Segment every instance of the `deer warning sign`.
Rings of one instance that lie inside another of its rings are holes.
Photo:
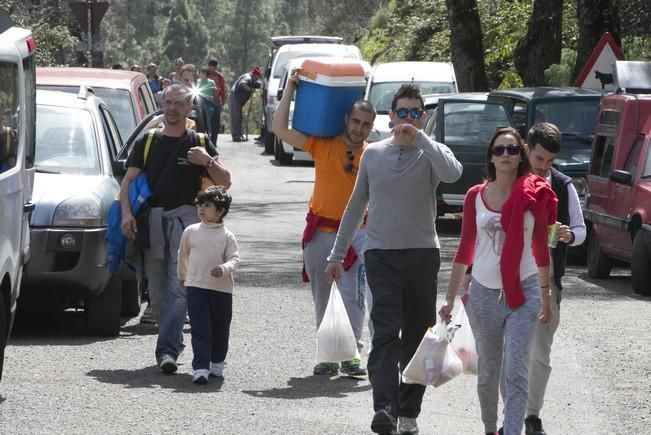
[[[621,51],[610,34],[606,32],[601,37],[581,71],[575,82],[575,86],[585,88],[600,90],[614,91],[613,78],[613,67],[616,60],[624,60]]]

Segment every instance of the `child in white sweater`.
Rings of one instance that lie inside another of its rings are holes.
[[[223,186],[212,186],[198,194],[196,201],[198,214],[201,222],[187,227],[182,236],[178,255],[177,274],[181,285],[187,288],[187,305],[191,328],[191,339],[193,351],[193,382],[197,384],[206,384],[210,376],[223,377],[226,356],[228,349],[229,335],[232,311],[233,275],[240,261],[236,238],[223,224],[223,219],[228,212],[232,199]]]

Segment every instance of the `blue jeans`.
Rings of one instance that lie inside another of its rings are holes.
[[[148,279],[148,284],[152,309],[154,315],[159,325],[159,333],[155,353],[157,362],[162,354],[168,354],[176,360],[184,348],[183,339],[183,329],[187,307],[185,288],[179,286],[177,275],[177,257],[169,254],[169,250],[165,249],[165,259],[158,259],[152,258],[151,251],[145,250],[145,268]]]
[[[194,355],[192,365],[194,370],[210,369],[210,362],[219,363],[225,360],[228,351],[230,327],[232,316],[232,294],[209,289],[194,287],[187,287],[188,314],[190,318],[192,347]]]

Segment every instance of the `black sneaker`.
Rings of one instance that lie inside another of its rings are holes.
[[[382,435],[397,435],[397,422],[396,418],[391,415],[387,410],[381,409],[375,413],[371,423],[371,430],[375,433]]]
[[[543,428],[541,419],[538,416],[531,415],[525,418],[525,431],[526,435],[547,435]]]
[[[354,358],[348,361],[343,361],[341,364],[340,372],[347,375],[354,376],[364,376],[368,374],[365,368],[361,367],[361,362],[359,358]]]
[[[317,375],[336,376],[338,373],[339,367],[338,363],[323,362],[316,365],[313,370],[313,375]]]

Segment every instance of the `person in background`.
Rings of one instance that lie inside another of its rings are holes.
[[[210,59],[208,63],[208,78],[214,81],[216,85],[213,101],[213,114],[211,120],[211,139],[216,145],[217,141],[217,136],[221,131],[221,115],[225,102],[226,88],[224,76],[218,71],[218,63],[217,59]]]
[[[139,65],[135,64],[130,67],[130,71],[137,72],[141,72],[141,67]]]
[[[194,203],[201,175],[206,171],[216,185],[230,186],[230,173],[218,158],[216,149],[208,140],[205,148],[198,145],[200,141],[195,132],[186,128],[186,119],[192,109],[192,95],[190,89],[180,84],[173,84],[165,91],[163,104],[164,126],[154,133],[146,160],[145,153],[146,135],[136,141],[127,161],[127,170],[120,187],[120,201],[122,213],[122,232],[129,240],[135,240],[139,230],[130,208],[129,186],[143,170],[152,193],[149,201],[150,209],[146,224],[147,230],[140,233],[140,244],[146,246],[143,254],[152,310],[159,327],[155,355],[159,368],[165,373],[174,373],[177,369],[177,359],[183,348],[183,326],[186,314],[186,293],[177,281],[177,258],[181,235],[186,227],[199,221]]]
[[[317,331],[321,323],[329,300],[331,286],[323,272],[327,264],[327,257],[332,247],[340,220],[355,183],[358,165],[366,139],[371,131],[376,114],[372,105],[366,101],[356,101],[344,116],[344,130],[340,135],[332,137],[321,137],[309,136],[288,127],[289,109],[298,81],[297,71],[292,71],[285,90],[273,119],[272,129],[278,138],[311,154],[315,164],[315,175],[314,188],[308,205],[307,224],[303,234],[304,281],[310,281],[314,305]],[[347,259],[345,270],[338,281],[338,286],[357,342],[358,350],[362,349],[362,334],[365,315],[365,303],[366,283],[362,257],[356,254],[361,252],[365,237],[364,229],[358,228]],[[366,375],[358,357],[341,363],[341,372],[350,375]],[[339,372],[339,364],[335,362],[321,362],[313,368],[313,374],[333,376]]]
[[[497,432],[497,416],[500,385],[501,381],[504,403],[504,424],[498,433],[509,435],[521,435],[526,409],[529,357],[537,322],[548,323],[551,317],[548,236],[549,225],[554,225],[556,214],[556,196],[544,179],[531,173],[524,145],[518,132],[512,128],[501,128],[494,134],[487,149],[486,158],[487,182],[470,187],[465,197],[460,242],[454,259],[446,297],[446,304],[438,311],[442,321],[450,323],[457,290],[461,285],[468,266],[472,263],[471,282],[465,307],[476,342],[478,358],[478,375],[477,388],[485,432],[492,435]]]
[[[417,418],[420,412],[425,386],[400,382],[400,374],[413,356],[427,329],[435,323],[437,279],[440,264],[439,241],[436,229],[436,192],[439,182],[453,182],[461,178],[462,166],[448,147],[429,138],[422,130],[427,117],[419,88],[412,84],[404,84],[395,94],[391,104],[390,120],[394,125],[391,138],[368,145],[362,155],[353,192],[344,213],[325,271],[329,281],[340,280],[343,269],[342,262],[368,207],[364,261],[368,282],[373,300],[370,318],[374,329],[368,367],[373,393],[374,414],[370,428],[375,433],[390,434],[399,429],[401,434],[418,434]]]
[[[184,230],[179,247],[177,271],[180,286],[186,288],[188,313],[190,320],[193,355],[193,382],[197,384],[206,384],[211,376],[223,378],[228,347],[232,315],[234,275],[240,261],[236,238],[224,225],[223,220],[229,210],[231,198],[223,186],[212,186],[196,195],[197,212],[201,222],[191,225]]]
[[[179,57],[174,60],[175,67],[175,71],[171,72],[168,77],[171,80],[172,84],[179,82],[180,82],[181,70],[185,63],[182,57]]]
[[[0,173],[5,172],[16,165],[16,140],[14,130],[9,126],[5,125],[5,110],[4,103],[0,102]]]
[[[162,90],[162,79],[157,73],[158,68],[156,64],[150,62],[146,69],[146,74],[149,85],[152,92],[155,95]]]
[[[210,137],[210,120],[208,110],[209,101],[203,98],[199,92],[199,89],[196,87],[195,80],[197,76],[197,71],[194,64],[186,64],[181,68],[181,72],[179,78],[181,83],[191,90],[193,97],[193,112],[191,117],[195,124],[194,129],[198,132],[207,133]]]
[[[155,100],[157,104],[158,108],[162,108],[163,102],[163,98],[165,89],[171,85],[171,80],[168,78],[163,78],[161,82],[161,90],[155,94]]]
[[[250,71],[242,75],[236,80],[231,88],[228,99],[230,115],[232,142],[242,142],[246,140],[242,134],[242,109],[252,95],[253,89],[261,87],[260,79],[262,70],[259,66],[254,66]]]
[[[562,284],[561,280],[564,275],[568,246],[577,246],[584,242],[586,235],[586,228],[583,217],[580,200],[571,178],[551,166],[561,147],[561,132],[553,123],[541,122],[533,125],[528,133],[527,140],[528,160],[533,172],[547,180],[558,199],[557,216],[558,228],[557,232],[558,242],[556,247],[551,248],[552,268],[550,301],[552,314],[550,321],[546,323],[538,323],[535,330],[532,347],[529,374],[529,387],[525,427],[526,435],[546,435],[539,415],[543,405],[546,388],[551,373],[550,356],[554,335],[559,325]]]

